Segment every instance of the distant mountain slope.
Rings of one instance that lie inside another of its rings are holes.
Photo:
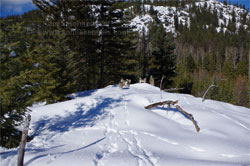
[[[167,165],[176,166],[190,165],[188,166],[237,166],[250,164],[250,124],[249,120],[250,116],[250,109],[212,100],[207,100],[203,102],[199,99],[189,95],[169,93],[162,92],[162,100],[178,100],[181,107],[186,111],[192,114],[197,122],[201,129],[199,133],[197,133],[191,121],[174,108],[159,107],[148,110],[144,109],[144,106],[161,100],[159,88],[146,84],[134,84],[128,89],[121,90],[116,86],[111,86],[101,89],[74,94],[75,99],[59,103],[42,106],[32,107],[32,118],[30,135],[33,136],[33,140],[27,144],[26,154],[24,162],[26,166],[30,166],[34,165],[39,166],[49,165],[58,166],[66,166],[70,165],[77,166],[165,166]],[[17,149],[8,149],[0,148],[0,162],[2,166],[12,166],[16,165],[17,157]]]
[[[224,32],[226,31],[230,21],[232,21],[233,15],[235,15],[236,21],[235,25],[237,30],[238,30],[240,25],[243,25],[244,28],[247,29],[249,25],[242,23],[244,17],[249,20],[250,18],[250,13],[246,10],[239,7],[237,7],[233,5],[226,5],[221,2],[214,0],[207,0],[209,1],[204,1],[196,2],[194,3],[196,7],[205,8],[210,12],[212,13],[217,12],[218,20],[218,27],[216,28],[217,32],[223,31]],[[187,3],[183,8],[181,7],[175,8],[177,7],[161,6],[153,6],[153,9],[158,12],[157,17],[164,25],[166,32],[171,32],[175,34],[176,33],[175,24],[175,16],[178,16],[178,24],[181,24],[185,26],[190,26],[190,17],[192,17],[194,13],[190,12],[190,8],[193,4],[191,3]],[[131,25],[132,25],[136,26],[136,30],[141,32],[143,28],[144,28],[147,33],[148,29],[148,26],[150,22],[154,20],[150,14],[149,13],[150,9],[150,5],[144,5],[145,10],[147,14],[138,15],[132,20]],[[207,28],[211,25],[203,25]]]

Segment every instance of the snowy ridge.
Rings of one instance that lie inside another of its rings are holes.
[[[150,110],[143,109],[145,105],[160,101],[160,92],[159,88],[146,84],[133,84],[130,88],[121,90],[116,86],[111,86],[101,89],[83,92],[74,94],[75,98],[71,100],[59,103],[43,106],[32,107],[31,129],[30,134],[33,138],[27,145],[24,163],[27,166],[42,166],[46,165],[50,166],[67,166],[69,165],[78,166],[164,166],[168,165],[175,166],[235,166],[250,165],[250,109],[216,101],[208,100],[202,103],[201,98],[196,98],[190,95],[169,93],[162,92],[163,100],[178,100],[181,107],[186,111],[192,114],[197,122],[201,129],[199,133],[197,133],[191,121],[174,108],[157,107]],[[12,166],[16,165],[17,159],[17,149],[8,149],[0,148],[0,162],[2,166]]]
[[[238,30],[239,26],[242,25],[243,14],[247,12],[246,19],[250,20],[250,14],[248,11],[233,5],[225,5],[221,2],[214,0],[207,0],[209,1],[204,1],[196,2],[195,5],[203,8],[206,4],[208,10],[212,13],[216,10],[217,11],[218,19],[218,23],[219,27],[216,28],[218,33],[222,30],[224,33],[227,29],[226,26],[228,26],[229,22],[232,18],[233,11],[235,12],[236,20],[236,29]],[[190,18],[192,14],[189,11],[191,4],[187,4],[184,8],[180,9],[176,9],[176,7],[153,6],[153,9],[158,12],[157,16],[159,20],[163,23],[163,25],[166,30],[166,32],[170,32],[174,34],[176,34],[174,16],[178,16],[178,24],[186,25],[188,28],[190,25]],[[150,22],[152,22],[153,18],[148,14],[137,16],[131,21],[131,25],[136,26],[135,30],[141,32],[142,32],[143,28],[145,29],[145,32],[148,32],[148,26]],[[144,5],[144,6],[146,13],[148,13],[150,8],[150,5]],[[246,29],[249,28],[247,24],[242,26]],[[208,28],[210,26],[208,25],[203,25]],[[224,25],[223,29],[220,26]]]

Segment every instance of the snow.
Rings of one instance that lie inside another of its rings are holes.
[[[221,2],[214,0],[209,0],[205,2],[204,1],[196,2],[195,3],[196,6],[204,7],[206,2],[208,11],[210,7],[210,11],[212,14],[215,10],[217,11],[219,27],[216,27],[217,32],[219,32],[220,27],[222,24],[226,26],[228,26],[230,20],[232,20],[232,15],[235,11],[236,27],[237,32],[240,24],[241,26],[241,19],[243,18],[243,14],[247,12],[246,18],[250,20],[250,14],[248,11],[233,5],[225,5]],[[174,22],[174,16],[178,15],[178,22],[184,25],[187,25],[187,27],[190,27],[190,18],[192,15],[189,10],[191,4],[186,4],[184,8],[175,9],[177,8],[175,7],[163,6],[153,6],[154,10],[158,12],[157,16],[159,20],[163,23],[166,32],[171,32],[175,36],[177,32],[176,33]],[[150,6],[151,5],[144,5],[145,10],[146,8],[146,14],[144,15],[137,16],[132,20],[130,24],[136,26],[135,31],[137,31],[141,33],[143,29],[143,27],[147,33],[148,29],[149,23],[153,21],[153,19],[147,12],[149,12]],[[243,25],[247,30],[248,26],[249,25]],[[224,31],[224,32],[228,29],[222,31]]]
[[[221,31],[221,27],[217,27],[216,30],[218,33]]]
[[[33,66],[37,68],[39,67],[40,63],[35,63]]]
[[[34,138],[27,143],[25,156],[24,165],[29,166],[42,166],[46,165],[51,166],[65,166],[69,165],[80,166],[162,166],[170,165],[173,166],[181,166],[185,165],[194,166],[237,166],[250,164],[250,109],[221,102],[210,100],[201,101],[201,98],[197,98],[190,95],[170,93],[162,92],[162,99],[159,88],[146,84],[133,84],[128,88],[121,90],[117,85],[109,86],[105,88],[72,94],[73,99],[68,101],[47,105],[35,105],[31,108],[31,124],[29,134]],[[178,100],[178,104],[186,111],[192,114],[197,122],[201,130],[197,133],[191,121],[174,108],[158,107],[150,110],[144,109],[145,106],[162,100]],[[17,148],[11,149],[7,149],[0,147],[0,160],[1,166],[14,166],[17,162]]]
[[[16,55],[15,51],[11,51],[9,55],[9,57],[16,57]]]
[[[135,31],[140,31],[141,33],[144,27],[145,32],[148,33],[148,26],[150,22],[153,22],[153,18],[148,14],[147,14],[143,16],[137,16],[132,20],[130,25],[133,26],[135,26]]]
[[[225,25],[225,23],[223,19],[219,19],[219,24],[218,22],[219,26],[224,25]],[[219,28],[218,26],[217,28]]]

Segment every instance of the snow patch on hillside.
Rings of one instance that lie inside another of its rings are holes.
[[[232,16],[234,11],[235,12],[236,24],[236,29],[237,31],[239,27],[243,18],[243,14],[247,13],[246,18],[246,19],[250,20],[250,14],[248,11],[233,5],[225,5],[221,2],[214,0],[209,0],[205,2],[204,1],[198,2],[195,3],[196,6],[205,7],[206,4],[207,8],[208,11],[209,9],[211,13],[212,13],[216,11],[218,16],[218,23],[219,27],[216,28],[218,33],[222,30],[221,26],[228,26],[230,21],[232,21]],[[174,17],[178,15],[178,24],[186,25],[188,28],[190,25],[190,18],[192,15],[189,11],[191,4],[189,4],[182,8],[176,9],[176,7],[153,6],[153,9],[158,12],[157,16],[159,20],[163,23],[163,25],[166,30],[166,32],[170,32],[176,35],[175,22]],[[148,31],[148,27],[149,23],[153,21],[153,19],[148,13],[150,9],[150,5],[144,5],[145,10],[147,14],[139,16],[137,16],[131,21],[131,25],[135,25],[136,26],[135,31],[139,31],[141,33],[143,29],[143,27],[147,33]],[[243,25],[244,28],[247,29],[249,25]],[[228,29],[227,28],[223,28],[223,32],[224,32]]]
[[[131,25],[132,26],[136,27],[135,28],[135,31],[143,31],[143,27],[146,33],[148,33],[148,28],[150,23],[153,22],[153,18],[148,14],[147,14],[143,16],[137,16],[132,20]]]

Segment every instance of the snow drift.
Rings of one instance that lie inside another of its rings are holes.
[[[24,162],[25,166],[42,166],[46,165],[57,166],[168,166],[218,166],[237,166],[250,165],[250,109],[216,101],[208,100],[202,103],[201,98],[196,98],[189,95],[169,93],[162,92],[162,100],[178,100],[181,107],[186,111],[192,114],[197,122],[201,130],[197,133],[192,123],[188,118],[184,116],[175,108],[159,107],[148,110],[144,109],[144,106],[161,101],[159,88],[146,84],[134,84],[128,89],[121,90],[116,86],[109,86],[102,89],[83,92],[74,94],[74,99],[59,103],[43,106],[32,107],[31,119],[31,131],[28,133],[34,138],[27,144]],[[2,166],[14,166],[17,162],[17,149],[8,149],[0,148],[0,162]]]

